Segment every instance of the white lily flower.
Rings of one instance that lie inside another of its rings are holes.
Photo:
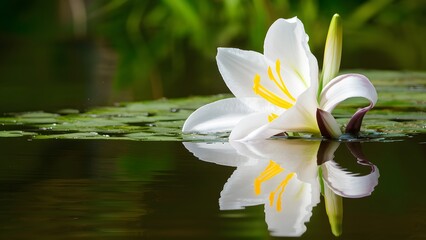
[[[361,176],[343,169],[333,161],[333,155],[340,143],[324,144],[318,141],[306,141],[300,140],[268,140],[244,142],[238,141],[233,141],[225,143],[184,143],[185,147],[197,157],[202,160],[222,165],[237,167],[226,183],[220,195],[219,204],[221,210],[242,209],[249,206],[264,205],[265,211],[265,220],[272,235],[279,236],[301,236],[306,230],[305,223],[309,221],[312,214],[312,209],[320,202],[321,182],[324,183],[326,207],[334,235],[339,235],[341,229],[343,209],[340,197],[360,197],[369,195],[378,183],[378,169],[359,155],[359,150],[351,152],[358,157],[360,163],[371,166],[371,173]],[[322,177],[318,174],[321,168]]]
[[[198,109],[189,116],[183,127],[183,132],[197,132],[201,133],[231,131],[230,140],[241,140],[264,139],[283,132],[304,132],[331,137],[337,137],[341,135],[340,127],[331,114],[332,110],[341,102],[351,97],[361,97],[366,99],[370,102],[369,106],[358,111],[348,124],[346,131],[352,133],[357,133],[360,128],[362,119],[366,112],[373,107],[377,100],[377,94],[374,87],[365,76],[357,74],[350,74],[342,75],[332,79],[323,87],[319,83],[318,64],[316,59],[310,51],[308,44],[308,37],[300,20],[295,17],[290,19],[279,19],[272,24],[267,33],[264,44],[264,54],[232,48],[219,48],[216,59],[221,74],[226,84],[235,97],[214,102],[206,105]],[[327,44],[328,49],[342,47],[338,44]],[[336,72],[335,58],[331,62],[335,66],[330,69],[332,73]]]

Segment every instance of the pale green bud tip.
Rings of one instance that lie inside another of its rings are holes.
[[[339,14],[334,14],[330,23],[325,46],[324,55],[323,66],[321,78],[322,86],[324,86],[332,79],[337,76],[339,71],[341,58],[342,48],[342,24],[341,19]]]
[[[338,236],[342,235],[343,210],[343,201],[342,197],[334,193],[329,187],[325,185],[324,188],[324,197],[326,210],[333,235]]]
[[[342,24],[340,15],[336,13],[336,14],[333,15],[330,25],[329,29],[334,28],[339,29],[341,32],[342,26]]]
[[[331,229],[331,230],[333,234],[333,235],[337,237],[341,235],[343,231],[342,228],[342,223],[341,219],[338,219],[330,221]]]

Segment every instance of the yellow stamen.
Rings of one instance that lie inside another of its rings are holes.
[[[275,192],[276,194],[278,190],[279,191],[276,205],[277,211],[281,211],[282,209],[282,197],[285,189],[290,180],[294,177],[295,173],[293,172],[289,174],[286,177],[279,185],[275,190],[276,191],[271,192],[269,197],[270,205],[273,206],[275,196]]]
[[[271,113],[272,114],[268,115],[268,121],[271,122],[277,118],[279,116],[277,114]]]
[[[270,161],[268,165],[265,169],[254,181],[254,190],[256,195],[259,195],[261,192],[261,184],[265,181],[269,180],[270,179],[284,170],[280,165],[275,162],[271,160]]]
[[[254,80],[254,84],[253,88],[254,92],[262,97],[266,100],[277,106],[287,109],[291,108],[294,105],[279,97],[275,94],[269,90],[264,87],[264,86],[260,84],[260,76],[257,74],[256,73]]]
[[[281,75],[280,68],[280,62],[279,58],[276,62],[276,70],[281,84],[282,88],[280,86],[280,88],[292,101],[296,101],[297,100],[293,97],[284,83],[284,82]]]

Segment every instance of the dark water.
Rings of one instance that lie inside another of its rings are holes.
[[[265,223],[264,207],[259,205],[240,210],[219,211],[218,200],[224,185],[236,168],[201,161],[195,157],[179,142],[142,142],[120,141],[27,140],[23,138],[0,138],[2,153],[0,164],[0,239],[272,239]],[[426,214],[424,180],[426,165],[425,135],[394,142],[367,142],[361,144],[365,155],[380,171],[380,177],[372,196],[353,199],[343,198],[343,223],[341,239],[426,239]],[[315,206],[302,239],[334,239],[324,205],[324,200],[321,196],[321,202]],[[348,169],[359,169],[345,147],[339,147],[335,153],[335,160]]]

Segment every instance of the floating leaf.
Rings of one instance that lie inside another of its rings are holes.
[[[91,109],[85,112],[80,112],[74,109],[67,109],[59,110],[58,113],[36,112],[6,114],[0,117],[0,137],[15,137],[28,136],[38,139],[92,139],[115,140],[150,141],[226,141],[229,133],[203,134],[182,134],[181,128],[186,118],[197,108],[207,103],[232,96],[228,95],[214,95],[216,96],[193,97],[177,99],[163,99],[152,101],[120,103],[115,106],[100,107]],[[380,71],[363,71],[372,81],[379,93],[379,100],[376,106],[366,115],[361,128],[367,139],[384,141],[390,139],[420,133],[426,133],[426,73],[420,73]],[[346,101],[332,112],[337,121],[344,126],[359,106],[365,105],[365,101],[354,98]]]
[[[15,130],[17,131],[0,131],[0,137],[17,137],[28,136],[32,136],[37,135],[36,133],[32,132],[27,132],[21,131]]]

